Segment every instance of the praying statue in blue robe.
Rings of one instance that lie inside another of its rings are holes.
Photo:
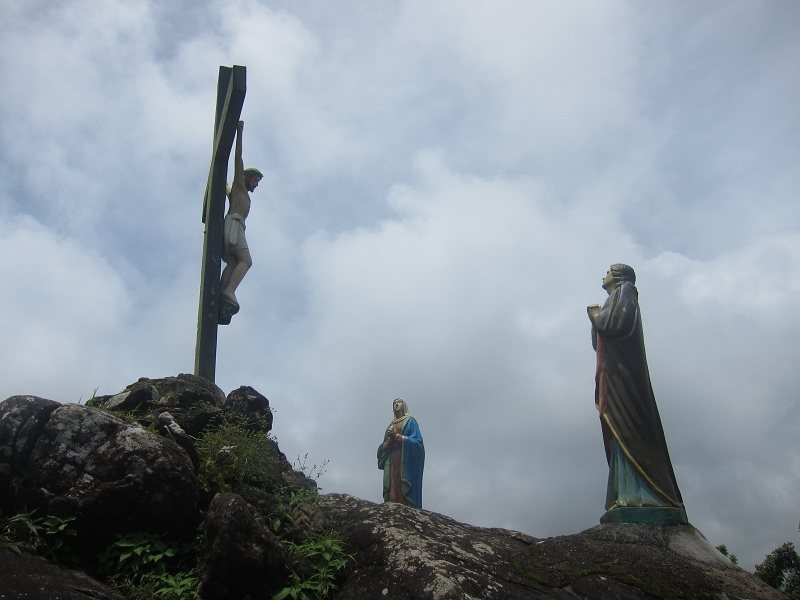
[[[653,523],[687,523],[686,513],[673,470],[649,375],[634,270],[626,264],[613,264],[608,271],[602,285],[609,295],[603,306],[591,305],[587,310],[592,326],[592,340],[597,356],[595,403],[599,413],[609,471],[605,514],[601,521]]]
[[[394,416],[385,431],[384,438],[377,451],[378,468],[383,470],[383,497],[385,502],[394,502],[422,509],[422,483],[425,455],[423,440],[417,421],[408,412],[408,406],[403,399],[397,398],[392,403]]]

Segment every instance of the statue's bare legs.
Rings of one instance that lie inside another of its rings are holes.
[[[226,263],[226,267],[223,271],[221,279],[221,293],[224,297],[238,306],[239,305],[235,295],[235,291],[249,269],[252,265],[252,258],[248,248],[238,248],[224,254],[223,259]]]

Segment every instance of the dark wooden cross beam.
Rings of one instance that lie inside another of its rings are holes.
[[[219,72],[212,158],[204,200],[202,220],[205,224],[195,363],[195,374],[214,383],[215,377],[217,336],[220,319],[220,282],[227,175],[229,159],[246,92],[246,68],[242,66],[225,67],[221,65]]]

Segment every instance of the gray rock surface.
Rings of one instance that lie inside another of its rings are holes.
[[[266,527],[255,509],[235,493],[220,493],[214,497],[209,507],[203,526],[206,560],[201,588],[203,597],[212,600],[225,600],[250,596],[254,598],[268,598],[288,581],[285,553],[279,541]]]
[[[435,600],[594,599],[645,600],[679,598],[703,600],[780,599],[783,595],[722,557],[693,526],[661,526],[605,524],[574,535],[540,539],[514,531],[475,527],[429,511],[421,511],[395,504],[374,504],[350,496],[333,494],[323,497],[322,510],[332,527],[340,531],[357,553],[356,563],[349,571],[337,599],[383,598],[387,600]]]
[[[193,440],[180,426],[174,418],[169,412],[166,411],[159,414],[157,418],[158,431],[162,436],[173,440],[185,451],[191,460],[196,471],[198,470],[199,464],[199,456],[194,444]]]
[[[224,409],[232,414],[239,415],[243,417],[251,429],[262,431],[266,433],[271,432],[273,421],[273,415],[270,408],[269,400],[253,388],[249,386],[241,386],[228,394],[224,403]]]
[[[220,416],[226,400],[225,395],[219,387],[203,378],[188,374],[180,374],[176,376],[156,379],[141,378],[117,394],[109,396],[97,396],[86,402],[87,406],[100,407],[113,412],[131,415],[145,425],[155,424],[160,413],[169,412],[180,427],[190,436],[197,437],[203,429]]]
[[[30,455],[37,440],[54,410],[61,406],[58,402],[33,396],[12,396],[0,404],[0,511],[12,513],[17,503],[15,491],[15,481],[22,476],[25,472]]]
[[[205,599],[267,598],[288,581],[290,567],[301,577],[312,575],[313,565],[285,552],[286,541],[301,542],[312,532],[338,531],[355,558],[339,577],[338,599],[435,600],[596,599],[651,600],[679,598],[705,600],[779,599],[785,596],[728,561],[692,526],[603,524],[577,534],[540,539],[515,531],[475,527],[432,512],[391,504],[375,504],[342,494],[322,495],[319,504],[304,502],[293,505],[288,523],[277,529],[286,540],[281,543],[265,525],[285,510],[294,491],[315,488],[315,483],[292,469],[274,439],[259,439],[267,455],[252,474],[239,481],[236,494],[202,489],[196,477],[196,434],[231,413],[263,432],[271,427],[269,400],[248,386],[237,389],[226,399],[219,388],[189,375],[154,380],[142,379],[117,395],[93,399],[94,407],[60,403],[32,396],[15,396],[0,403],[0,516],[37,509],[39,515],[75,516],[78,542],[74,559],[93,571],[96,554],[117,535],[139,531],[155,532],[170,540],[193,538],[201,521],[206,544],[201,574]],[[0,549],[0,598],[118,600],[115,592],[79,573],[69,572],[36,557]]]
[[[112,588],[93,579],[82,572],[64,568],[39,557],[25,553],[16,553],[6,549],[0,549],[0,600],[126,600],[125,596],[120,594]]]
[[[198,503],[199,488],[192,463],[187,454],[177,443],[102,411],[74,404],[53,407],[52,402],[33,397],[13,397],[0,404],[0,432],[17,431],[0,436],[0,471],[8,472],[7,483],[0,491],[7,512],[37,510],[40,515],[77,516],[75,524],[83,552],[91,553],[102,549],[112,538],[115,531],[151,531],[178,537],[192,533],[199,522]]]

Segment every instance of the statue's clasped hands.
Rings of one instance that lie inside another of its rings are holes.
[[[384,443],[384,448],[387,449],[395,445],[399,445],[402,440],[402,434],[395,432],[387,432]]]

